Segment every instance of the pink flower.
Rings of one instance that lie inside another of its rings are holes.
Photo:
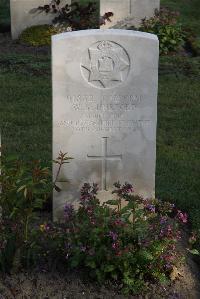
[[[178,210],[177,214],[177,218],[183,223],[187,223],[188,221],[188,217],[187,213],[184,213],[179,210]]]
[[[116,243],[112,243],[112,248],[115,249],[117,248],[117,244]]]
[[[114,221],[114,225],[119,226],[124,226],[124,222],[120,219],[118,219]]]

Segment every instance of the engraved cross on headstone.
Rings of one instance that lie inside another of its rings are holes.
[[[102,162],[102,190],[107,190],[107,161],[121,161],[122,159],[122,155],[108,155],[107,143],[108,137],[103,137],[102,140],[102,155],[100,156],[93,156],[87,155],[87,158],[93,160],[101,160]]]

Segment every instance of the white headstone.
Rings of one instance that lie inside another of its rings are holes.
[[[102,28],[108,28],[113,26],[118,22],[126,18],[131,18],[132,20],[132,24],[136,26],[136,27],[140,25],[142,19],[146,17],[149,18],[153,16],[155,11],[155,9],[159,9],[160,5],[160,0],[100,0],[100,13],[102,17],[106,12],[113,12],[114,14],[111,24],[109,21],[106,25],[102,25]]]
[[[155,184],[156,138],[158,68],[159,46],[157,37],[151,34],[133,31],[109,29],[111,30],[92,30],[80,31],[56,35],[52,37],[52,51],[53,59],[52,63],[53,77],[53,158],[57,158],[59,151],[66,152],[74,158],[69,164],[65,164],[56,184],[63,190],[60,192],[54,191],[54,216],[57,220],[61,215],[65,201],[76,203],[79,198],[79,190],[85,182],[100,184],[100,198],[110,198],[110,191],[116,181],[133,183],[136,192],[145,197],[154,196]],[[54,179],[58,169],[58,165],[54,163]]]
[[[56,15],[54,14],[37,11],[36,10],[39,6],[43,6],[50,3],[52,1],[50,0],[10,0],[11,22],[11,26],[12,38],[16,40],[19,36],[26,28],[37,25],[50,24],[55,17]],[[72,0],[61,0],[61,4],[70,4]]]

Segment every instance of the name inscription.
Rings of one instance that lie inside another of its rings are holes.
[[[136,131],[149,124],[152,121],[148,119],[132,119],[129,112],[133,111],[139,106],[143,99],[142,95],[118,95],[114,94],[107,96],[103,95],[97,98],[93,95],[79,95],[67,96],[67,102],[69,107],[72,114],[71,119],[63,120],[60,121],[56,124],[60,127],[69,128],[75,131],[96,132],[105,131],[109,132],[130,131]]]

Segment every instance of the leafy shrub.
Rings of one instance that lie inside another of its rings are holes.
[[[38,26],[33,26],[24,30],[18,39],[22,42],[31,46],[43,46],[50,45],[51,43],[51,36],[58,33],[58,29],[55,27],[51,25],[36,25]]]
[[[23,43],[33,46],[45,46],[51,44],[51,36],[55,34],[75,30],[85,29],[92,28],[98,28],[99,24],[98,20],[95,16],[97,11],[96,3],[90,2],[87,4],[80,4],[76,2],[69,5],[62,6],[60,0],[53,0],[49,5],[39,6],[37,9],[46,13],[55,14],[55,17],[52,22],[52,25],[41,25],[33,26],[24,30],[19,39]]]
[[[50,269],[57,266],[64,265],[69,269],[82,269],[99,282],[103,283],[108,280],[113,281],[122,286],[124,294],[130,293],[139,294],[141,290],[147,288],[147,283],[166,283],[169,278],[174,266],[180,258],[176,250],[176,244],[180,237],[179,223],[187,223],[187,214],[176,209],[173,204],[153,199],[145,200],[134,194],[133,186],[128,183],[122,185],[118,182],[114,184],[113,199],[108,201],[101,205],[98,196],[98,185],[84,184],[81,190],[80,206],[76,211],[71,204],[66,204],[64,208],[64,221],[60,223],[45,222],[39,225],[35,223],[37,209],[41,209],[51,190],[52,184],[48,183],[50,177],[49,169],[41,166],[40,161],[35,161],[27,165],[17,160],[9,159],[1,166],[0,185],[1,191],[0,202],[1,211],[0,226],[1,231],[0,238],[0,271],[11,272],[11,270],[17,270],[21,267],[29,267],[33,264],[38,267],[46,267]],[[55,162],[58,166],[58,171],[53,186],[58,192],[57,179],[63,165],[73,159],[61,152]],[[196,243],[196,237],[192,235],[190,244]]]
[[[95,2],[91,1],[89,3],[85,4],[80,4],[79,2],[75,2],[71,4],[62,5],[60,0],[52,0],[49,5],[40,6],[39,5],[38,10],[47,13],[55,14],[55,18],[53,20],[53,24],[55,24],[66,27],[71,27],[73,31],[74,30],[80,30],[84,29],[97,28],[99,27],[98,12],[97,5]]]
[[[80,30],[94,28],[99,28],[99,23],[104,24],[108,21],[111,22],[110,17],[112,17],[114,13],[109,12],[102,16],[100,21],[99,18],[98,9],[96,3],[91,1],[86,4],[81,4],[77,2],[72,3],[71,5],[67,4],[63,6],[60,0],[53,0],[49,5],[39,6],[36,10],[42,11],[46,13],[55,14],[55,17],[52,22],[52,25],[41,25],[33,26],[24,30],[19,39],[23,43],[33,46],[43,46],[51,44],[51,36],[59,33],[66,32],[74,30]]]
[[[180,232],[178,228],[178,222],[187,223],[187,216],[186,214],[176,210],[172,204],[154,199],[155,200],[144,200],[138,196],[134,195],[133,188],[130,184],[126,183],[123,185],[116,183],[113,193],[116,198],[101,205],[98,199],[98,186],[86,184],[85,183],[81,190],[80,206],[76,212],[71,204],[66,204],[64,211],[64,223],[59,224],[45,223],[41,225],[38,233],[42,251],[45,247],[47,252],[40,253],[42,257],[48,260],[55,259],[55,253],[60,259],[65,260],[66,266],[70,268],[81,268],[88,272],[91,277],[102,283],[108,280],[112,280],[123,286],[123,292],[126,294],[130,293],[138,294],[145,287],[147,282],[158,283],[166,283],[172,270],[179,257],[176,250],[176,245],[177,241],[180,237]]]
[[[161,8],[160,11],[156,10],[155,12],[155,16],[149,19],[143,19],[140,27],[139,30],[142,31],[155,34],[158,36],[160,43],[160,54],[165,54],[165,55],[172,52],[177,52],[184,43],[184,41],[185,35],[180,23],[178,22],[178,18],[179,14],[170,10],[166,8]]]
[[[28,254],[27,250],[31,249],[34,244],[31,240],[32,223],[36,216],[36,209],[41,209],[50,191],[48,181],[50,176],[48,168],[42,168],[38,160],[28,165],[26,165],[20,161],[14,159],[10,159],[2,164],[0,179],[0,190],[1,188],[0,200],[1,213],[0,226],[1,231],[0,238],[0,270],[9,272],[13,269],[18,269],[21,265],[21,259],[25,251]]]
[[[59,28],[60,32],[65,32],[68,27],[72,30],[95,29],[94,28],[98,29],[100,25],[106,24],[106,22],[111,22],[114,14],[111,12],[107,12],[99,18],[99,8],[97,5],[97,1],[90,1],[87,3],[80,3],[77,1],[72,3],[71,5],[67,4],[63,6],[60,0],[53,0],[49,5],[39,6],[37,10],[47,13],[55,14],[55,18],[53,19],[53,23]]]

